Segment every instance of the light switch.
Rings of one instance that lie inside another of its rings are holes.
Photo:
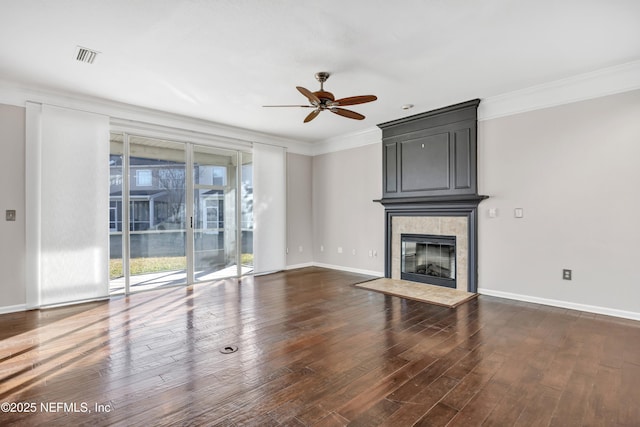
[[[496,208],[489,208],[488,213],[490,218],[496,218],[498,215],[498,209]]]
[[[523,218],[523,208],[515,208],[514,211],[514,217],[517,218]]]
[[[6,210],[6,221],[16,221],[16,210]]]

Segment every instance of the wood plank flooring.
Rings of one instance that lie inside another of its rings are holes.
[[[592,314],[483,296],[453,309],[388,296],[351,286],[367,276],[312,267],[259,277],[147,292],[105,302],[0,315],[0,425],[70,425],[344,426],[636,426],[640,425],[640,323]],[[236,353],[224,354],[219,350],[229,345],[238,346]]]

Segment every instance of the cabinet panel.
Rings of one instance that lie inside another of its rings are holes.
[[[385,184],[384,188],[386,193],[393,193],[397,192],[397,143],[391,144],[384,144],[385,150],[383,158],[384,162],[384,174]]]
[[[449,142],[449,133],[443,133],[403,142],[401,145],[401,192],[443,190],[450,188],[450,180],[449,159],[450,155]]]
[[[456,189],[466,189],[471,188],[471,156],[470,133],[470,128],[454,131],[454,138],[455,176],[454,180]]]

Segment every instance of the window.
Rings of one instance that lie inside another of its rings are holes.
[[[148,187],[152,186],[152,171],[150,170],[137,170],[136,173],[136,185],[142,187]]]
[[[218,216],[218,212],[217,202],[215,206],[211,203],[214,201],[208,201],[206,209],[206,224],[205,229],[216,229],[220,228]]]
[[[227,167],[202,164],[196,164],[194,167],[194,171],[195,183],[199,185],[218,186],[223,186],[227,185]]]
[[[212,178],[212,184],[214,185],[218,185],[222,186],[226,185],[226,167],[214,166],[212,168],[213,175]]]
[[[110,206],[109,211],[110,215],[109,228],[110,231],[118,231],[118,209],[117,202],[114,201],[110,201]]]
[[[150,225],[149,205],[149,201],[136,201],[132,200],[130,203],[130,230],[133,231],[148,230]]]

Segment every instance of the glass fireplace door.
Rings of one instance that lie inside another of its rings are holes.
[[[401,278],[431,284],[455,288],[456,270],[456,236],[446,236],[401,234]]]

